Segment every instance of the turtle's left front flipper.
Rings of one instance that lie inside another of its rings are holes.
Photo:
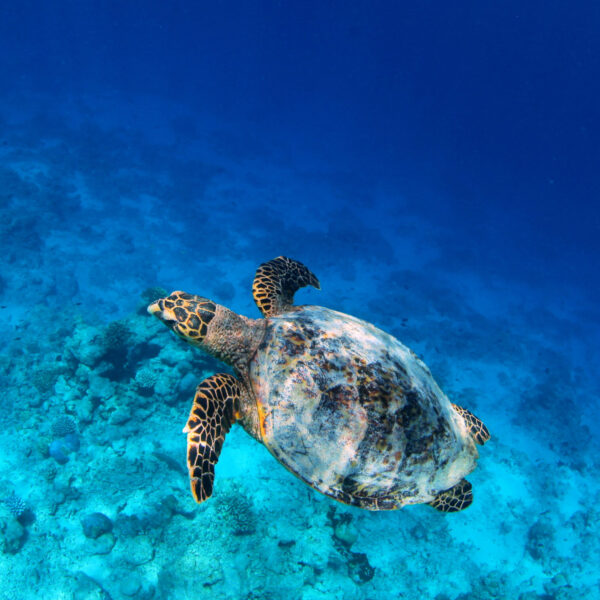
[[[280,256],[259,266],[256,272],[253,284],[253,295],[255,302],[264,317],[276,316],[288,311],[292,308],[294,294],[301,288],[308,285],[320,289],[320,284],[316,276],[304,265],[298,261],[286,257]]]
[[[216,374],[202,381],[197,387],[193,405],[188,421],[183,431],[187,436],[187,457],[192,495],[199,504],[210,497],[213,489],[214,475],[214,469],[217,462],[227,433],[236,419],[243,391],[242,387],[236,378],[228,374]]]

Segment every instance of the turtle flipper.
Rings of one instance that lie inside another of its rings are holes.
[[[464,420],[471,436],[476,443],[482,445],[491,438],[489,431],[482,421],[469,411],[455,404],[452,404],[453,407]]]
[[[228,374],[216,374],[204,380],[198,385],[190,415],[183,432],[187,434],[187,460],[190,478],[191,490],[195,500],[200,503],[210,497],[213,489],[214,475],[214,467],[218,460],[226,434],[230,429],[236,418],[242,393],[242,387],[236,378]]]
[[[472,486],[467,480],[462,479],[458,484],[446,491],[439,493],[432,502],[428,503],[434,508],[442,512],[458,512],[470,506],[473,500]]]
[[[303,286],[311,285],[320,290],[319,281],[313,273],[301,263],[295,260],[281,256],[259,266],[256,272],[253,284],[253,296],[256,303],[263,316],[268,317],[286,312],[292,306],[294,293]]]

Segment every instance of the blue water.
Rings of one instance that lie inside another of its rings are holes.
[[[600,598],[599,453],[600,277],[600,106],[600,6],[592,2],[413,3],[379,2],[31,2],[5,4],[0,25],[0,599],[337,599],[534,600]],[[299,290],[296,303],[321,305],[363,318],[394,335],[421,356],[451,400],[478,414],[492,434],[472,475],[475,503],[463,512],[447,515],[420,504],[392,512],[371,512],[345,506],[314,491],[280,466],[267,450],[234,425],[217,465],[213,498],[198,506],[189,493],[183,429],[198,381],[227,367],[176,339],[144,310],[162,289],[196,292],[251,318],[260,318],[250,290],[257,265],[282,254],[300,260],[318,276],[323,290]]]

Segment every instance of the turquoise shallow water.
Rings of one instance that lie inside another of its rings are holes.
[[[459,15],[423,7],[408,12],[380,2],[372,13],[364,6],[319,5],[303,11],[267,4],[262,9],[216,7],[201,14],[179,3],[168,15],[156,4],[118,8],[84,3],[55,11],[31,3],[11,9],[2,24],[6,83],[0,102],[0,586],[0,599],[337,599],[532,600],[600,598],[598,498],[599,345],[597,211],[593,85],[578,87],[599,60],[587,27],[598,15],[583,5],[566,19],[555,6],[540,14],[521,7],[505,14],[487,6]],[[218,461],[213,498],[198,506],[189,492],[184,428],[198,381],[227,367],[174,337],[145,311],[149,302],[175,289],[200,294],[251,318],[260,318],[250,290],[257,265],[280,254],[301,260],[319,277],[322,289],[302,288],[296,302],[322,305],[372,322],[417,352],[452,401],[477,413],[492,432],[473,474],[474,504],[462,513],[442,514],[422,504],[391,512],[369,512],[334,502],[297,479],[239,427],[232,427]]]

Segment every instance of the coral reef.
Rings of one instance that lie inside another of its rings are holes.
[[[63,437],[69,434],[77,433],[77,427],[75,421],[71,418],[67,416],[63,415],[52,422],[51,429],[52,435],[58,438]]]
[[[243,489],[241,485],[231,481],[223,482],[221,489],[216,495],[216,501],[219,517],[222,521],[231,531],[233,535],[240,536],[253,534],[256,530],[256,519],[251,502],[248,498],[248,492]]]
[[[0,542],[3,552],[7,554],[17,554],[23,547],[27,538],[27,532],[25,528],[18,520],[13,519],[5,523],[0,523]]]
[[[537,561],[543,560],[550,555],[554,542],[554,529],[549,519],[538,519],[531,526],[527,533],[527,540],[526,549],[533,559]]]
[[[157,374],[151,368],[147,367],[141,367],[136,373],[135,377],[135,381],[141,393],[145,395],[150,395],[153,393],[155,386],[157,382]]]
[[[59,373],[57,369],[51,368],[42,368],[34,370],[32,377],[32,382],[34,386],[41,395],[48,395],[54,391],[54,387],[57,381]]]
[[[348,576],[357,584],[361,585],[371,580],[375,574],[375,570],[371,565],[366,554],[359,552],[353,552],[351,548],[358,538],[358,531],[356,527],[352,522],[352,514],[344,512],[338,513],[334,507],[331,507],[328,512],[328,517],[333,529],[333,542],[338,551],[345,559],[347,568]],[[332,566],[335,568],[335,560]]]
[[[112,380],[119,380],[126,377],[126,369],[128,353],[130,349],[131,332],[126,323],[121,321],[113,321],[107,325],[102,333],[101,341],[101,345],[103,349],[102,358],[113,366],[106,373]]]
[[[13,492],[11,495],[4,499],[4,503],[11,514],[17,519],[23,515],[27,509],[27,505],[25,501],[20,497]]]
[[[142,292],[140,296],[143,302],[144,309],[150,304],[158,299],[163,298],[168,295],[168,291],[164,288],[156,286],[147,288]]]

